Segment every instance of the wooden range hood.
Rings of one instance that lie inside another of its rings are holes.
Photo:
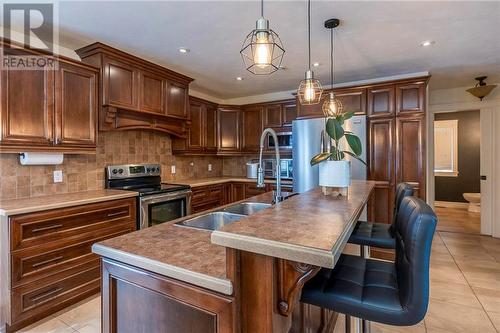
[[[148,61],[101,43],[94,43],[76,50],[76,52],[84,62],[100,68],[100,94],[99,129],[104,131],[113,130],[145,129],[164,132],[179,137],[186,137],[190,123],[188,108],[189,85],[193,79]]]

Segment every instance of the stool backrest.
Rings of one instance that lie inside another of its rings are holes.
[[[400,206],[403,199],[404,198],[408,196],[413,196],[414,192],[414,188],[412,185],[402,182],[404,183],[400,183],[396,186],[395,199],[393,217],[391,225],[389,229],[390,233],[394,236],[395,226],[395,225],[397,221],[397,217]]]
[[[401,304],[406,310],[408,315],[408,321],[416,324],[423,319],[427,310],[429,295],[429,270],[432,241],[437,222],[437,218],[434,212],[425,202],[418,198],[414,197],[406,197],[402,200],[398,215],[395,232],[396,242],[396,259],[395,263]]]

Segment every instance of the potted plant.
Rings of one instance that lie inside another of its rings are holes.
[[[310,161],[311,167],[319,163],[319,185],[323,187],[323,192],[325,195],[333,193],[347,195],[347,188],[350,184],[351,180],[350,173],[350,161],[345,159],[347,155],[351,156],[366,165],[366,164],[360,157],[362,150],[362,144],[360,139],[351,132],[344,129],[345,121],[353,117],[354,112],[346,112],[327,119],[326,126],[326,131],[331,140],[330,151],[317,154]],[[345,139],[350,150],[341,148],[341,139]]]

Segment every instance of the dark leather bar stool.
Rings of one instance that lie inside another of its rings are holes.
[[[365,321],[372,321],[390,325],[407,326],[416,324],[422,320],[427,310],[429,297],[429,269],[432,240],[438,219],[430,207],[421,199],[413,197],[406,197],[402,201],[395,227],[396,251],[396,259],[394,263],[367,259],[358,256],[342,255],[333,270],[324,269],[304,285],[301,298],[302,302],[326,308],[346,315],[346,331],[350,333],[350,316],[357,317]]]
[[[414,187],[407,183],[399,183],[396,188],[394,210],[392,224],[367,222],[365,221],[358,221],[348,242],[353,244],[357,244],[361,246],[361,254],[364,255],[364,246],[374,246],[382,248],[394,249],[395,247],[394,229],[400,205],[404,197],[412,196],[414,192]]]

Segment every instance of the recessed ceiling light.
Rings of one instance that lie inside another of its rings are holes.
[[[286,70],[289,68],[285,67],[287,66],[281,65],[277,68],[280,70]]]
[[[320,63],[318,62],[316,62],[314,63],[313,64],[314,67],[319,67],[320,65]]]
[[[435,41],[429,40],[425,41],[424,41],[420,43],[420,46],[425,47],[431,46],[431,45],[435,44]]]
[[[190,49],[184,47],[180,47],[179,50],[180,53],[189,53],[190,51]]]
[[[243,80],[243,77],[236,77],[236,80],[241,81]]]

